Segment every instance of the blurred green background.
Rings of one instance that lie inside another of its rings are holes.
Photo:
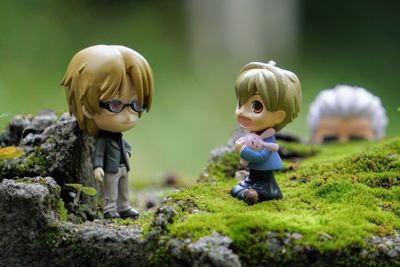
[[[399,83],[400,35],[399,1],[389,1],[245,0],[128,1],[28,0],[2,0],[0,5],[0,111],[14,114],[27,113],[34,114],[47,107],[61,113],[68,110],[63,89],[59,84],[70,59],[78,51],[93,44],[121,44],[137,50],[148,60],[153,69],[155,77],[155,97],[152,111],[144,115],[135,129],[124,134],[133,147],[133,170],[131,174],[137,182],[156,181],[171,173],[176,173],[193,181],[205,165],[212,148],[223,145],[235,128],[234,108],[236,103],[233,88],[233,84],[240,67],[251,61],[266,61],[273,59],[279,66],[290,70],[297,74],[303,86],[303,103],[301,115],[295,122],[287,126],[284,130],[301,136],[304,141],[309,140],[306,119],[309,104],[321,89],[332,88],[338,83],[362,86],[380,97],[389,117],[388,136],[399,135],[400,129],[398,107],[400,103]],[[7,118],[0,121],[1,130],[6,126]]]

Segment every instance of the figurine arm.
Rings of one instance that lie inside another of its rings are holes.
[[[245,146],[245,142],[244,137],[241,137],[235,141],[235,150],[239,155],[242,149]]]
[[[94,173],[95,179],[100,182],[104,181],[103,180],[104,174],[103,166],[105,149],[106,140],[103,138],[98,138],[96,141],[94,154],[93,155],[92,162],[94,169]]]
[[[279,145],[275,143],[271,143],[273,142],[269,143],[265,142],[264,141],[263,146],[266,148],[272,151],[278,151],[279,149]]]
[[[241,158],[250,162],[259,163],[264,161],[267,159],[271,152],[266,149],[262,149],[261,151],[255,151],[244,145],[240,152],[240,156]]]
[[[104,162],[104,158],[106,142],[105,138],[99,138],[96,140],[95,147],[95,148],[92,159],[93,168],[95,169],[98,167],[103,167]]]
[[[127,153],[130,158],[131,156],[131,147],[124,139],[123,141],[123,145],[126,153]]]

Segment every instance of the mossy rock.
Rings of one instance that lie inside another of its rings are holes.
[[[350,266],[354,264],[383,265],[400,263],[394,246],[387,247],[388,255],[380,253],[378,245],[371,245],[371,238],[381,238],[385,240],[397,235],[400,228],[400,138],[379,142],[358,142],[310,147],[314,151],[313,156],[299,162],[284,161],[286,166],[296,164],[296,168],[274,173],[284,195],[284,199],[265,202],[250,206],[241,201],[230,196],[229,191],[237,182],[233,177],[238,167],[238,156],[232,152],[219,157],[216,162],[211,163],[197,184],[191,187],[169,195],[163,207],[172,207],[175,213],[168,225],[162,229],[162,235],[174,239],[195,241],[216,231],[232,240],[231,249],[239,256],[243,266],[295,265],[299,266],[316,265],[339,265]]]
[[[0,214],[0,226],[5,249],[0,257],[0,261],[9,265],[90,266],[316,266],[399,266],[400,240],[400,186],[400,137],[380,142],[357,142],[341,145],[337,144],[316,147],[303,144],[280,145],[288,150],[304,151],[302,156],[284,160],[285,169],[274,173],[284,195],[283,199],[260,203],[250,206],[230,196],[230,189],[236,184],[235,173],[239,168],[239,157],[227,149],[210,163],[196,185],[169,194],[155,214],[142,212],[138,220],[97,220],[80,224],[68,223],[66,211],[60,198],[60,189],[51,178],[3,180],[0,184],[1,209]]]

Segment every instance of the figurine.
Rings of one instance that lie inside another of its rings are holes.
[[[142,113],[150,110],[153,94],[153,76],[151,68],[145,59],[137,52],[127,47],[115,45],[95,45],[79,51],[72,59],[61,83],[65,88],[70,113],[75,116],[80,128],[97,139],[92,159],[95,179],[103,184],[105,202],[104,211],[104,218],[125,218],[138,216],[139,212],[130,207],[129,200],[129,192],[128,173],[130,169],[129,160],[131,149],[129,145],[122,137],[122,132],[129,130],[136,125]]]
[[[249,176],[232,188],[231,195],[245,201],[246,203],[251,204],[257,202],[282,198],[282,193],[273,175],[273,171],[282,168],[282,161],[277,151],[279,146],[273,146],[275,143],[275,132],[279,131],[289,123],[293,121],[299,113],[301,101],[301,85],[296,75],[289,71],[277,68],[275,62],[271,61],[267,63],[253,62],[246,65],[241,69],[235,84],[236,95],[238,100],[238,104],[235,112],[237,120],[240,126],[253,134],[260,136],[266,144],[261,150],[253,149],[245,142],[246,137],[238,139],[235,144],[235,151],[239,154],[241,158],[249,162]]]
[[[311,134],[311,142],[317,144],[333,141],[346,142],[350,140],[375,140],[383,138],[388,121],[385,111],[379,98],[375,96],[363,88],[344,85],[338,85],[333,89],[322,90],[310,106],[308,116],[308,123]]]

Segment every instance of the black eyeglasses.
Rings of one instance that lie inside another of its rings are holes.
[[[132,108],[132,110],[133,110],[139,113],[145,111],[146,107],[145,106],[141,107],[137,101],[138,100],[133,100],[131,103],[127,104],[122,103],[120,100],[115,99],[108,102],[104,102],[100,101],[99,103],[99,107],[104,108],[111,112],[116,113],[120,113],[124,108],[128,106]]]

